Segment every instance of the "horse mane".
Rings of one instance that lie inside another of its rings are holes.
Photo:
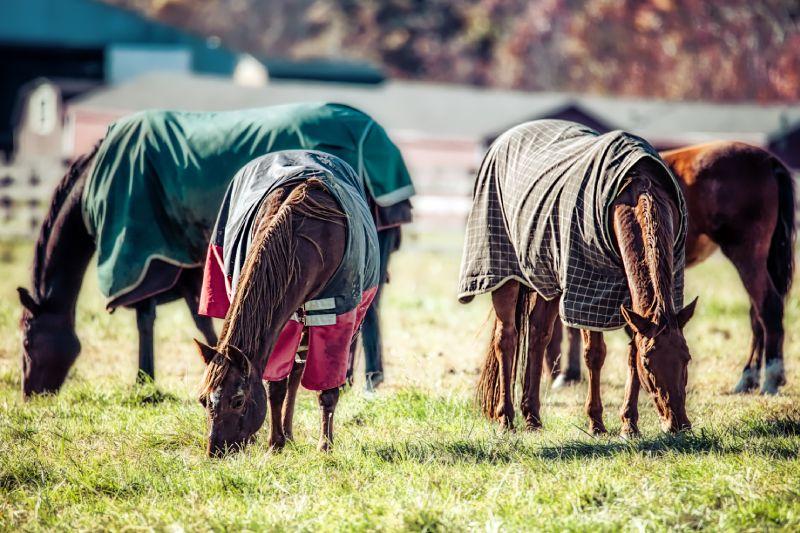
[[[665,317],[669,323],[675,320],[673,301],[673,251],[674,245],[673,224],[667,223],[672,221],[670,201],[667,194],[654,178],[648,177],[641,181],[643,189],[638,198],[636,210],[636,217],[639,221],[642,229],[642,237],[644,245],[645,261],[653,286],[654,295],[649,313],[656,322]]]
[[[202,398],[220,386],[232,362],[230,347],[235,347],[246,356],[249,374],[249,364],[263,349],[262,343],[267,329],[275,329],[274,314],[287,295],[289,289],[299,272],[299,261],[296,253],[298,237],[312,242],[321,254],[319,244],[295,231],[302,226],[303,218],[296,224],[295,216],[312,218],[344,226],[345,213],[338,209],[322,204],[308,194],[313,189],[328,190],[319,179],[311,178],[298,185],[282,202],[283,190],[271,194],[259,210],[254,238],[246,258],[233,300],[227,314],[216,350],[221,357],[217,357],[208,365],[200,386]]]
[[[43,279],[44,266],[49,242],[56,222],[66,202],[75,186],[97,154],[103,140],[99,140],[89,152],[80,156],[71,163],[66,173],[55,188],[48,211],[41,225],[34,252],[34,259],[32,271],[32,285],[37,300],[41,300],[44,296]]]

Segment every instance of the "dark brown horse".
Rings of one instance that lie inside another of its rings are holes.
[[[301,104],[215,113],[152,111],[137,113],[114,122],[100,145],[74,163],[59,184],[37,242],[31,291],[18,289],[22,305],[23,365],[22,389],[25,395],[58,391],[81,348],[75,333],[75,305],[85,271],[92,255],[97,252],[99,266],[111,264],[108,276],[100,275],[100,282],[118,277],[116,270],[131,274],[124,289],[103,291],[110,297],[106,308],[135,308],[139,345],[139,379],[154,379],[154,353],[153,332],[157,305],[178,298],[185,298],[196,323],[209,345],[217,342],[211,319],[196,314],[200,291],[203,254],[220,199],[233,173],[258,155],[289,149],[319,149],[342,157],[358,170],[370,189],[382,195],[371,200],[381,232],[383,280],[389,255],[397,248],[401,224],[409,222],[413,188],[400,152],[383,129],[363,112],[338,104]],[[365,344],[373,384],[381,381],[381,350],[376,297],[364,325],[370,334]],[[147,244],[152,223],[161,231],[153,231],[156,240]],[[384,187],[400,187],[387,192]]]
[[[209,431],[207,452],[212,457],[243,447],[263,424],[269,407],[271,430],[269,446],[279,450],[292,435],[292,420],[295,396],[303,373],[303,364],[295,361],[288,379],[269,382],[266,394],[261,379],[270,355],[284,326],[296,310],[313,297],[329,282],[342,261],[347,243],[346,216],[328,191],[312,179],[293,187],[278,188],[266,198],[254,226],[254,236],[216,348],[197,343],[207,367],[201,387],[200,401],[207,410]],[[337,387],[318,392],[321,415],[320,450],[328,450],[333,440],[333,417],[339,394]]]
[[[75,309],[83,278],[89,262],[95,251],[95,242],[87,229],[83,219],[81,198],[98,144],[93,151],[75,161],[55,190],[49,211],[42,225],[36,245],[32,274],[32,293],[22,287],[18,289],[23,311],[21,322],[23,337],[23,368],[22,387],[24,396],[57,391],[63,383],[69,370],[80,352],[80,343],[75,332]],[[126,295],[129,301],[118,304],[135,307],[139,332],[140,376],[153,374],[153,329],[156,305],[180,298],[185,300],[199,329],[210,344],[214,344],[217,339],[211,319],[196,313],[203,268],[183,269],[154,260],[147,278],[133,293]]]
[[[783,321],[784,303],[792,283],[794,267],[795,217],[795,200],[793,182],[789,170],[775,157],[765,150],[741,142],[715,142],[665,152],[661,154],[681,184],[687,203],[689,225],[686,243],[687,266],[698,264],[718,249],[733,263],[749,296],[752,337],[750,352],[735,392],[744,393],[758,388],[763,359],[765,370],[761,393],[774,395],[785,382],[783,358]],[[580,380],[580,332],[568,327],[569,349],[566,368],[562,370],[559,361],[561,330],[558,325],[546,357],[557,386]]]
[[[628,353],[629,366],[623,415],[623,435],[638,434],[638,412],[636,408],[640,386],[650,393],[666,431],[681,431],[691,427],[685,408],[685,392],[690,355],[682,330],[694,311],[696,301],[680,311],[673,308],[673,245],[678,226],[678,209],[659,177],[664,172],[652,164],[637,164],[628,172],[626,184],[611,206],[613,232],[622,261],[632,300],[632,309],[620,309],[632,336]],[[483,366],[478,388],[478,398],[485,416],[501,421],[504,427],[512,430],[514,417],[513,396],[516,374],[523,371],[521,409],[528,429],[541,428],[539,390],[544,356],[559,309],[558,299],[546,300],[516,280],[509,280],[491,293],[496,316],[494,332]],[[590,385],[586,406],[592,433],[606,432],[602,417],[603,409],[600,394],[600,374],[606,354],[602,333],[584,332],[586,362],[589,369]]]

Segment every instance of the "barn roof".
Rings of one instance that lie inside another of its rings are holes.
[[[329,83],[273,81],[262,88],[241,87],[224,78],[184,74],[158,73],[143,76],[123,85],[100,89],[74,101],[70,107],[78,109],[135,111],[150,108],[163,108],[193,110],[221,110],[274,105],[302,101],[333,101],[357,106],[373,116],[390,130],[416,132],[427,135],[481,139],[522,121],[551,116],[570,106],[612,127],[628,130],[649,138],[700,142],[712,138],[733,138],[765,144],[771,134],[800,119],[800,105],[725,104],[674,102],[542,92],[534,93],[443,84],[393,80],[380,85],[365,86]]]

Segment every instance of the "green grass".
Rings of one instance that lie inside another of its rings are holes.
[[[582,405],[586,386],[544,395],[542,432],[505,434],[479,416],[470,399],[486,337],[487,299],[462,307],[453,301],[459,260],[458,239],[436,237],[445,251],[429,251],[431,240],[406,242],[406,249],[393,258],[392,279],[384,301],[388,381],[376,398],[365,397],[358,387],[343,396],[336,414],[336,444],[332,454],[317,453],[318,412],[313,394],[303,393],[299,399],[295,442],[276,455],[267,450],[265,429],[245,452],[224,460],[209,460],[203,455],[204,413],[194,397],[202,366],[188,339],[197,333],[180,303],[158,308],[157,386],[135,387],[135,320],[129,311],[106,314],[91,272],[80,301],[78,329],[85,349],[60,396],[19,401],[19,310],[14,287],[27,281],[30,256],[29,245],[13,247],[14,263],[1,265],[0,309],[0,529],[100,529],[441,530],[653,530],[669,528],[724,530],[800,529],[800,393],[796,362],[800,340],[795,332],[800,308],[796,291],[789,303],[786,346],[788,387],[776,398],[730,395],[749,344],[747,302],[733,268],[718,255],[688,273],[687,297],[700,294],[699,311],[686,331],[693,354],[687,406],[695,431],[678,437],[661,434],[652,404],[643,396],[640,402],[642,439],[621,441],[617,415],[623,390],[624,337],[612,333],[602,382],[609,438],[589,437]]]

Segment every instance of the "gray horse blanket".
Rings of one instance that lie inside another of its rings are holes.
[[[630,305],[630,295],[622,262],[615,244],[610,207],[624,186],[626,175],[638,161],[648,157],[663,167],[663,183],[671,193],[680,214],[680,223],[675,242],[673,301],[677,309],[682,307],[683,297],[684,246],[687,224],[687,211],[680,186],[651,145],[639,137],[620,131],[613,131],[602,135],[582,125],[560,120],[539,120],[520,125],[504,133],[493,143],[483,161],[476,182],[472,209],[469,215],[461,268],[459,299],[466,303],[474,295],[493,291],[512,278],[549,300],[560,296],[560,316],[566,325],[593,330],[617,329],[625,324],[619,308],[622,304]]]
[[[259,211],[264,200],[277,189],[313,178],[319,180],[336,201],[347,217],[347,241],[342,261],[331,279],[315,298],[307,302],[284,327],[276,345],[269,357],[263,378],[269,381],[278,381],[287,377],[291,370],[304,326],[309,328],[307,360],[302,382],[305,387],[314,390],[323,390],[341,386],[345,380],[350,344],[377,290],[379,266],[378,241],[376,229],[367,204],[367,195],[362,181],[351,167],[337,156],[317,151],[292,150],[278,152],[257,158],[243,167],[234,177],[229,186],[218,215],[213,237],[208,249],[199,309],[200,314],[221,318],[225,316],[236,291],[241,273],[251,248]]]

